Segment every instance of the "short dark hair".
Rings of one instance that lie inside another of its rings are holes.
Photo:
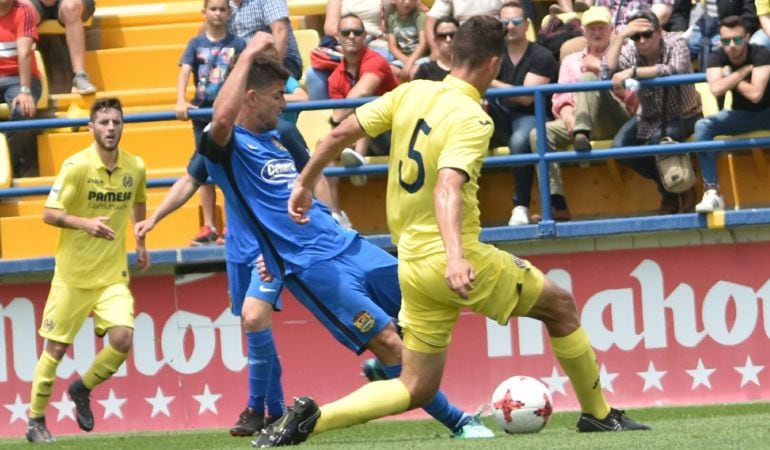
[[[653,25],[653,29],[657,30],[661,27],[659,19],[656,14],[649,10],[639,10],[632,13],[626,18],[625,23],[628,24],[633,20],[642,19],[649,21]]]
[[[249,70],[246,83],[247,89],[253,89],[258,90],[266,87],[276,82],[285,83],[290,75],[289,71],[285,68],[277,58],[272,56],[263,55],[256,58]]]
[[[122,118],[123,112],[121,103],[119,99],[115,97],[106,97],[104,98],[96,99],[91,106],[90,111],[90,122],[94,120],[98,112],[105,109],[115,109],[119,111]]]
[[[458,29],[460,26],[460,24],[458,20],[453,17],[449,16],[443,16],[439,18],[438,18],[435,23],[433,29],[434,34],[436,33],[438,28],[441,24],[447,23],[454,24]]]
[[[744,29],[744,32],[747,32],[746,24],[743,19],[739,16],[735,15],[727,16],[721,20],[720,25],[721,27],[732,28],[736,28],[740,27]]]
[[[352,13],[348,13],[340,17],[337,28],[339,29],[341,23],[343,19],[350,18],[354,18],[359,21],[364,28],[365,30],[365,27],[362,19],[357,15]]]
[[[479,66],[492,57],[501,56],[505,50],[505,43],[504,39],[506,31],[500,20],[491,16],[481,15],[471,17],[459,27],[453,42],[453,65],[460,67],[472,67]]]

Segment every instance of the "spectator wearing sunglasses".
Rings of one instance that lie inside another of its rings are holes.
[[[516,2],[506,2],[499,11],[500,21],[506,29],[505,41],[506,49],[497,79],[492,81],[492,87],[501,88],[509,88],[513,86],[533,86],[556,82],[558,71],[558,64],[549,50],[543,46],[528,41],[526,36],[529,25],[522,5]],[[488,111],[494,122],[495,130],[492,140],[494,146],[507,145],[512,154],[526,154],[531,152],[529,134],[535,128],[534,96],[512,96],[489,99]],[[533,165],[518,165],[513,168],[515,183],[512,214],[509,222],[510,226],[530,224],[529,208],[534,170]],[[566,219],[570,216],[559,185],[552,185],[552,203],[555,209],[553,218]],[[552,171],[558,170],[552,165]]]
[[[343,60],[330,75],[328,81],[329,99],[348,99],[382,95],[392,90],[399,84],[392,72],[388,61],[379,53],[367,47],[367,34],[362,21],[357,15],[347,14],[340,19],[337,38],[340,43]],[[346,148],[342,153],[341,161],[344,166],[359,166],[365,163],[364,157],[371,152],[377,155],[385,155],[389,153],[390,141],[389,132],[376,137],[364,138],[356,142],[355,149]],[[351,108],[332,110],[331,126],[335,127],[355,110]],[[358,186],[363,185],[366,181],[366,175],[351,176],[351,183]],[[335,179],[329,183],[333,198],[337,196],[337,184]]]
[[[601,63],[603,79],[612,79],[614,89],[623,89],[626,79],[645,79],[693,72],[689,49],[685,40],[662,30],[656,15],[649,11],[641,11],[629,17],[627,25],[612,42]],[[660,143],[664,136],[677,141],[683,141],[693,133],[695,122],[702,117],[701,100],[692,84],[642,89],[639,93],[640,109],[618,132],[613,140],[612,148],[618,147]],[[618,161],[629,167],[643,177],[655,181],[662,196],[659,212],[665,214],[693,212],[696,199],[694,189],[678,194],[667,192],[664,188],[658,172],[654,155],[630,158],[623,158]]]
[[[438,53],[435,59],[432,59],[428,62],[419,66],[414,74],[413,79],[425,79],[437,81],[442,81],[452,68],[452,50],[455,33],[459,27],[459,23],[454,17],[445,16],[437,20],[433,29],[433,34],[436,40],[437,44]]]
[[[695,137],[697,141],[710,141],[721,135],[734,135],[762,130],[770,130],[770,92],[767,88],[770,75],[770,51],[765,47],[747,43],[751,34],[739,16],[729,16],[722,20],[719,32],[721,47],[709,55],[706,72],[707,80],[711,91],[716,97],[723,96],[728,91],[732,92],[732,108],[698,120],[695,126]],[[704,185],[704,194],[701,202],[696,205],[696,212],[705,213],[724,210],[724,201],[719,192],[716,169],[716,154],[712,152],[702,152],[697,154]]]

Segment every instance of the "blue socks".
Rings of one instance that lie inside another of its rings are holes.
[[[248,354],[247,360],[249,379],[249,400],[247,405],[255,410],[259,413],[263,414],[266,394],[269,386],[274,364],[277,360],[276,350],[271,329],[266,329],[258,331],[246,333],[247,340]]]
[[[450,404],[446,396],[440,389],[431,401],[423,407],[425,411],[452,431],[453,433],[459,430],[467,423],[471,420],[471,417],[455,406]],[[381,364],[388,379],[397,378],[400,374],[402,368],[401,364],[389,365]]]
[[[276,351],[274,354],[274,361],[272,365],[272,372],[270,378],[266,397],[267,401],[267,415],[273,417],[277,418],[283,415],[286,410],[284,397],[281,380],[282,370],[281,364]]]

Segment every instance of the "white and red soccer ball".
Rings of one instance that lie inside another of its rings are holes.
[[[514,376],[502,382],[495,390],[492,396],[491,405],[492,415],[498,425],[506,432],[514,434],[539,432],[548,422],[553,412],[553,403],[550,393],[545,385],[536,379],[525,376]]]

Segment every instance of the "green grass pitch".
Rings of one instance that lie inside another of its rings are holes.
[[[477,448],[482,449],[632,449],[770,449],[770,402],[757,402],[742,404],[641,409],[628,412],[629,416],[652,426],[653,431],[645,432],[579,434],[573,430],[578,414],[574,412],[557,413],[542,432],[530,435],[506,435],[500,432],[495,439],[469,441],[451,440],[448,431],[434,421],[426,420],[403,421],[387,420],[330,432],[312,438],[300,448],[391,450]],[[85,434],[74,436],[62,436],[51,448],[84,450],[97,449],[119,450],[178,449],[182,450],[235,449],[251,448],[249,438],[234,438],[229,436],[226,430],[196,430],[160,433],[112,434]],[[28,448],[29,444],[22,438],[0,439],[0,449]],[[490,426],[495,427],[490,419],[484,419]]]

